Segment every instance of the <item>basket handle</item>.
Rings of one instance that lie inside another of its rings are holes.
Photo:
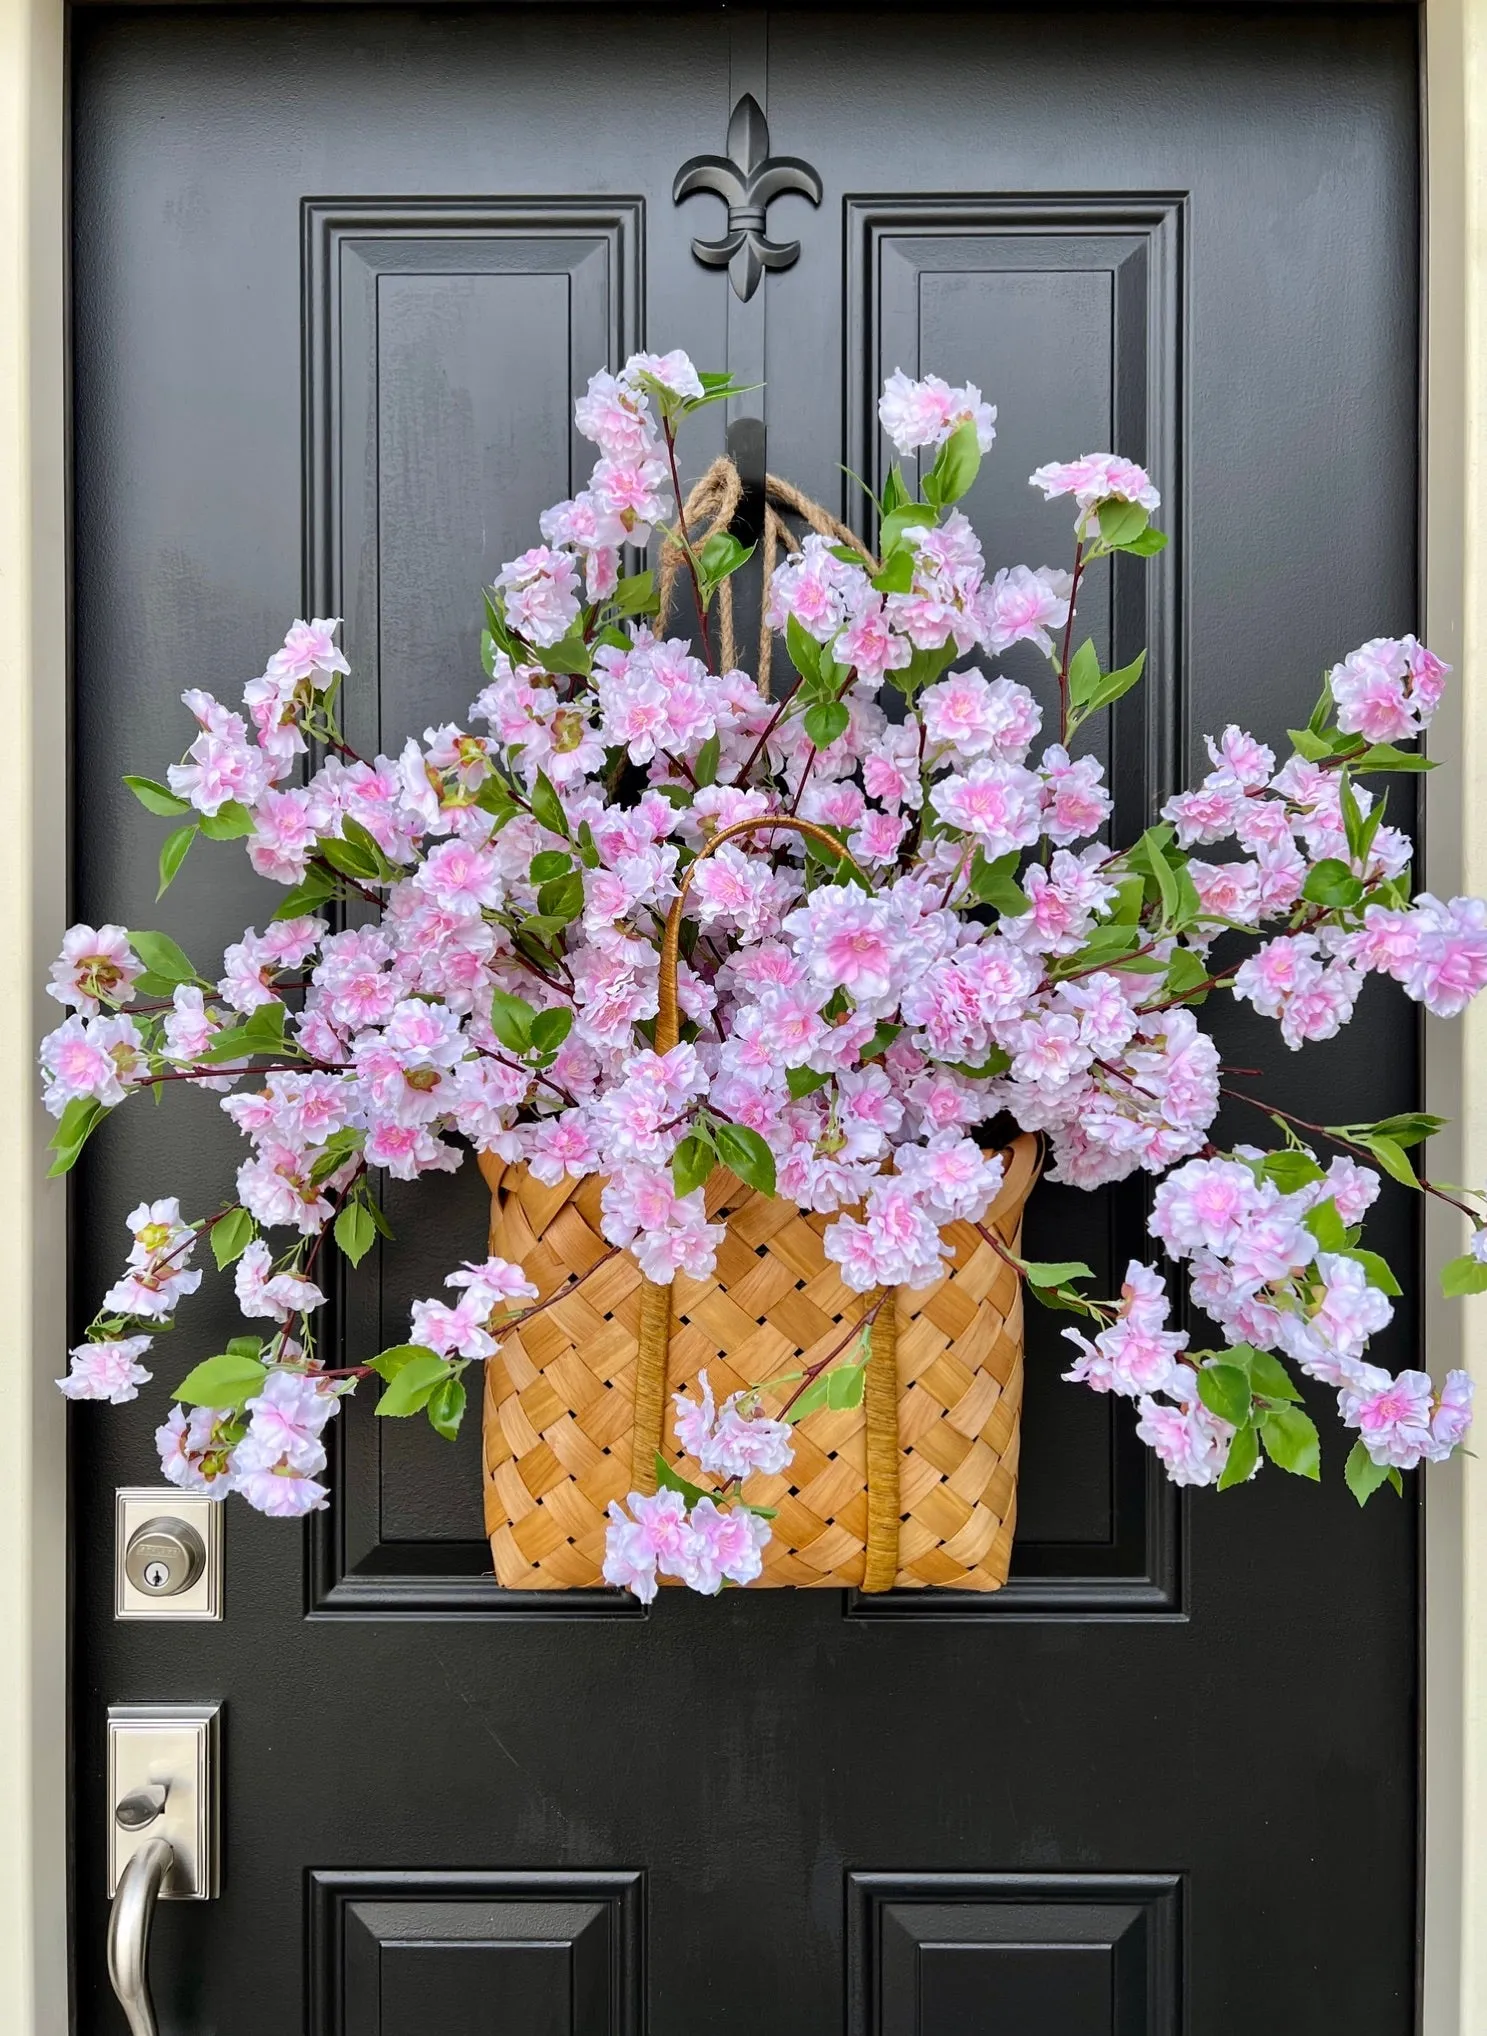
[[[632,1449],[632,1484],[635,1489],[648,1494],[656,1489],[656,1458],[663,1445],[667,1362],[670,1340],[672,1288],[643,1279],[641,1288]],[[679,1012],[677,985],[681,924],[692,881],[699,866],[713,851],[729,840],[763,831],[785,830],[813,839],[862,876],[860,869],[835,837],[815,823],[787,816],[753,816],[724,827],[700,850],[684,876],[665,923],[660,960],[654,1051],[664,1055],[678,1044]]]
[[[661,950],[654,1051],[664,1055],[677,1045],[679,1036],[677,982],[681,925],[690,888],[699,866],[721,845],[738,837],[764,831],[792,831],[824,847],[866,882],[865,875],[841,843],[823,826],[791,816],[758,815],[740,820],[720,830],[698,853],[683,878],[666,920]]]

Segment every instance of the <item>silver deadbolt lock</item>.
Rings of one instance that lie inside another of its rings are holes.
[[[194,1527],[179,1518],[161,1515],[145,1521],[132,1531],[125,1548],[125,1573],[133,1587],[154,1597],[172,1597],[190,1589],[201,1575],[206,1564],[206,1548],[201,1536]]]
[[[115,1612],[119,1618],[168,1619],[219,1619],[222,1615],[223,1506],[212,1494],[144,1487],[122,1489],[116,1493]]]

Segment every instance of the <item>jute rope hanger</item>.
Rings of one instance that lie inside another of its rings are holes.
[[[767,473],[760,553],[765,593],[781,552],[798,553],[802,545],[782,512],[797,515],[813,532],[855,550],[871,573],[878,571],[877,560],[854,532],[786,479]],[[731,528],[743,500],[743,482],[735,463],[725,455],[715,460],[691,489],[681,511],[681,525],[694,549],[700,550],[711,537]],[[719,659],[723,671],[739,667],[731,578],[718,589]],[[663,543],[659,583],[659,623],[665,624],[685,561],[682,549],[673,539]],[[761,690],[768,694],[774,635],[761,616],[756,673]]]

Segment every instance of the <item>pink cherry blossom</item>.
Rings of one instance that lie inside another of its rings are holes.
[[[1160,497],[1146,472],[1133,462],[1111,454],[1090,453],[1073,462],[1041,465],[1030,478],[1030,484],[1042,490],[1047,500],[1073,494],[1082,513],[1090,511],[1106,500],[1117,499],[1134,503],[1153,513],[1160,507]]]
[[[153,1343],[149,1335],[135,1335],[127,1337],[85,1342],[71,1350],[68,1375],[56,1382],[66,1398],[81,1400],[101,1400],[117,1405],[136,1399],[139,1386],[149,1382],[154,1375],[138,1361]]]
[[[144,967],[131,948],[126,930],[111,923],[96,929],[80,923],[68,929],[63,939],[61,957],[51,965],[48,995],[88,1016],[97,1016],[104,1001],[117,1005],[132,1001],[135,981]]]
[[[996,408],[983,402],[980,390],[970,384],[954,389],[941,378],[932,374],[917,382],[898,368],[886,380],[879,404],[879,418],[883,428],[900,453],[906,455],[925,447],[941,445],[962,422],[975,424],[979,450],[984,454],[990,451],[995,438]]]
[[[727,1397],[720,1412],[716,1408],[706,1369],[698,1375],[702,1398],[696,1402],[680,1392],[672,1396],[676,1411],[674,1425],[677,1442],[708,1472],[726,1479],[743,1479],[757,1472],[773,1476],[784,1470],[793,1458],[792,1432],[788,1424],[740,1407],[746,1396],[741,1391]]]
[[[954,773],[940,780],[932,792],[930,802],[935,812],[950,826],[975,837],[990,861],[1038,839],[1042,788],[1037,776],[1019,765],[987,759],[976,763],[963,773]]]

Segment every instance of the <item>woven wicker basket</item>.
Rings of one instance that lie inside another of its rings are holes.
[[[1013,1531],[1022,1375],[1022,1304],[1018,1274],[968,1222],[949,1225],[950,1269],[933,1287],[860,1296],[845,1286],[821,1245],[828,1219],[751,1189],[719,1167],[706,1185],[707,1215],[727,1225],[714,1274],[661,1287],[645,1279],[631,1256],[613,1252],[600,1234],[600,1179],[543,1187],[525,1170],[484,1154],[479,1162],[492,1191],[491,1253],[522,1265],[543,1300],[579,1283],[508,1336],[485,1368],[484,1435],[487,1522],[498,1581],[507,1588],[566,1589],[601,1585],[607,1505],[632,1490],[654,1491],[659,1453],[695,1483],[703,1474],[674,1440],[670,1393],[693,1391],[705,1367],[716,1399],[825,1360],[872,1313],[863,1403],[854,1409],[813,1411],[796,1425],[794,1459],[785,1475],[749,1479],[749,1501],[778,1510],[759,1586],[998,1588],[1006,1579]],[[669,911],[660,953],[654,1050],[665,1055],[679,1040],[677,981],[681,924],[698,865],[730,839],[799,835],[856,870],[842,843],[815,822],[759,815],[720,829],[694,858]],[[1023,1207],[1038,1173],[1038,1142],[1022,1136],[1008,1149],[1004,1184],[986,1222],[1012,1251],[1019,1249]],[[789,1387],[763,1398],[773,1413]]]
[[[827,1219],[758,1193],[717,1169],[706,1190],[709,1216],[728,1225],[715,1273],[699,1281],[679,1274],[672,1289],[650,1287],[628,1253],[613,1254],[599,1232],[599,1180],[546,1187],[488,1154],[480,1162],[492,1190],[491,1252],[521,1263],[544,1299],[577,1279],[582,1283],[509,1335],[484,1371],[485,1510],[497,1577],[504,1587],[544,1590],[600,1586],[607,1504],[634,1489],[655,1489],[655,1442],[687,1478],[709,1482],[675,1441],[669,1393],[694,1390],[705,1367],[717,1398],[821,1359],[875,1300],[847,1289],[821,1247]],[[784,1475],[749,1480],[749,1499],[779,1509],[759,1586],[999,1588],[1007,1574],[1014,1523],[1022,1374],[1022,1304],[1018,1277],[969,1223],[947,1230],[953,1254],[946,1276],[932,1288],[888,1294],[875,1323],[864,1405],[810,1414],[797,1425],[795,1460]],[[636,1404],[643,1305],[656,1293],[670,1300],[664,1392],[655,1438],[638,1432]],[[1011,1250],[1019,1249],[1022,1210],[1037,1173],[1037,1141],[1022,1136],[1008,1149],[1006,1180],[987,1221]]]

